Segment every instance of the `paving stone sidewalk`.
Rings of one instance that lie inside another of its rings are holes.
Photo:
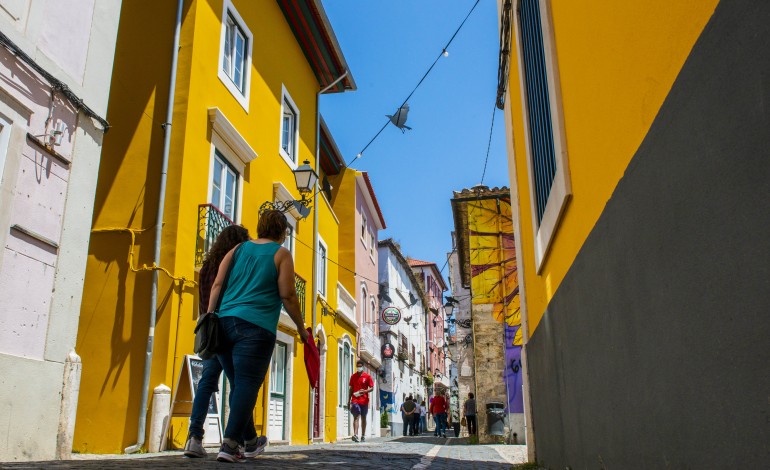
[[[318,444],[310,446],[272,446],[260,457],[235,466],[235,468],[294,469],[326,469],[344,467],[397,470],[433,470],[452,469],[487,470],[510,469],[514,463],[525,462],[527,450],[522,446],[451,445],[453,439],[435,438],[431,436],[415,437],[373,439],[369,442],[355,443],[348,441],[332,444]],[[228,464],[215,462],[216,449],[212,449],[207,459],[186,459],[179,450],[155,454],[129,455],[74,455],[73,460],[65,461],[0,463],[0,469],[135,469],[226,468]]]

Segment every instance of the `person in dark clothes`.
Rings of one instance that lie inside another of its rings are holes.
[[[476,435],[477,433],[476,401],[473,393],[469,393],[468,398],[464,404],[464,417],[465,415],[469,435]]]
[[[184,456],[192,458],[206,458],[206,452],[202,443],[204,432],[204,424],[207,414],[211,397],[218,389],[218,381],[222,371],[220,363],[216,356],[203,361],[203,368],[202,373],[193,402],[187,439],[184,450]],[[249,234],[246,228],[236,225],[230,225],[222,230],[205,256],[199,275],[199,316],[206,312],[209,304],[210,291],[218,272],[219,265],[226,254],[240,243],[249,240]]]

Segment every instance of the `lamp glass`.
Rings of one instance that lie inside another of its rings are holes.
[[[318,179],[318,176],[309,164],[309,160],[305,160],[301,166],[297,168],[294,172],[297,188],[302,193],[308,192],[312,191],[315,184]]]

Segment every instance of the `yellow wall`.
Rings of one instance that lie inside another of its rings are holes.
[[[234,5],[254,36],[248,114],[218,78],[222,0],[191,0],[185,1],[166,197],[161,265],[177,276],[196,280],[194,262],[199,204],[207,203],[211,144],[207,109],[216,105],[259,155],[244,172],[240,222],[255,236],[258,209],[263,201],[273,200],[273,182],[280,181],[297,196],[293,174],[279,154],[281,89],[283,84],[300,110],[299,160],[314,160],[316,115],[315,94],[319,86],[277,3],[234,0]],[[74,449],[83,452],[121,452],[124,447],[135,443],[150,303],[151,273],[128,271],[129,236],[124,233],[93,233],[91,241],[77,349],[84,361]],[[163,135],[159,126],[165,119],[175,5],[144,0],[123,3],[109,116],[114,125],[105,140],[94,221],[95,229],[110,227],[152,228],[155,224]],[[192,354],[193,328],[197,315],[197,288],[173,283],[161,274],[151,388],[161,383],[174,387],[185,354]],[[307,443],[308,382],[304,369],[301,344],[295,342],[292,443]],[[310,322],[312,295],[311,283],[313,251],[312,214],[297,226],[295,249],[296,272],[307,281],[306,318]],[[328,245],[330,259],[337,259],[337,224],[320,195],[314,206],[320,210],[320,234]],[[136,253],[139,264],[152,262],[153,230],[138,235]],[[187,420],[173,419],[171,430],[176,445],[182,445],[186,435]],[[329,262],[329,302],[336,307],[337,266]],[[263,425],[266,411],[258,404],[255,414],[257,427]],[[329,366],[336,366],[336,351],[329,355]],[[333,324],[325,331],[337,333]]]
[[[624,2],[622,9],[612,0],[590,2],[567,2],[551,1],[556,54],[559,69],[568,158],[573,194],[558,227],[541,273],[537,275],[535,267],[533,225],[523,122],[521,93],[515,28],[513,34],[507,108],[512,124],[507,131],[513,142],[514,155],[510,155],[511,180],[518,186],[521,247],[520,260],[523,267],[530,336],[534,332],[546,308],[642,141],[690,51],[719,0],[709,0]]]

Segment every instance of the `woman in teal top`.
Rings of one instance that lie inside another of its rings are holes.
[[[259,443],[253,423],[249,418],[256,403],[258,393],[267,372],[275,343],[278,320],[282,305],[296,325],[303,342],[308,341],[309,333],[305,330],[298,298],[295,289],[293,260],[289,251],[281,246],[287,234],[288,223],[283,213],[275,210],[268,210],[261,213],[257,229],[259,239],[245,242],[229,252],[222,261],[211,291],[208,312],[215,310],[226,273],[230,270],[218,314],[225,344],[217,356],[232,386],[230,401],[230,414],[221,448],[217,460],[227,462],[237,462],[245,457],[239,450],[238,439],[242,436],[245,441],[245,455],[254,458],[266,443]]]

